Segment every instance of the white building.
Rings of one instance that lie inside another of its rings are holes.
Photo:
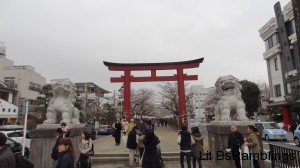
[[[16,121],[18,117],[18,106],[17,106],[13,104],[12,105],[14,93],[16,93],[16,91],[7,87],[4,83],[0,82],[0,125],[11,124],[15,124]]]
[[[42,76],[38,73],[36,72],[34,67],[28,65],[16,66],[15,66],[13,61],[9,59],[6,58],[6,48],[2,43],[0,46],[0,81],[4,82],[5,85],[9,88],[17,91],[16,95],[13,100],[12,103],[20,107],[20,114],[25,113],[25,108],[26,98],[27,100],[28,98],[30,107],[36,106],[36,101],[35,101],[38,96],[40,96],[39,92],[42,86],[46,84],[46,78]]]
[[[207,116],[206,113],[205,109],[202,108],[202,104],[206,97],[209,92],[215,88],[204,88],[204,86],[202,85],[193,85],[192,87],[191,85],[191,90],[194,94],[192,100],[193,107],[195,116],[195,119],[199,122],[200,122],[206,119]]]

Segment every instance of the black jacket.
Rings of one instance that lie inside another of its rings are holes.
[[[231,133],[229,134],[228,143],[228,148],[229,148],[233,151],[238,151],[242,144],[243,144],[244,140],[243,136],[240,132],[236,131],[237,132]]]
[[[136,136],[136,132],[133,128],[133,130],[129,132],[127,142],[127,148],[132,149],[136,149],[137,147],[137,145],[136,138],[137,140]]]

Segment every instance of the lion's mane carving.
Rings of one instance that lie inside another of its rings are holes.
[[[47,109],[47,113],[46,116],[47,120],[44,121],[44,124],[53,124],[58,123],[57,118],[58,115],[61,114],[62,119],[59,123],[64,122],[68,124],[79,124],[79,111],[78,109],[74,107],[73,102],[77,101],[75,100],[76,95],[76,88],[75,84],[68,80],[62,80],[52,85],[54,97],[49,101],[49,105]]]
[[[226,76],[223,76],[219,77],[215,84],[216,89],[216,93],[219,98],[219,100],[216,107],[215,108],[215,115],[216,121],[228,121],[232,120],[245,121],[249,121],[249,120],[246,116],[245,106],[244,102],[241,97],[241,93],[240,90],[242,89],[242,85],[240,84],[238,79],[230,75]]]

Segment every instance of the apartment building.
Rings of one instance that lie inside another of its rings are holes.
[[[209,88],[204,88],[204,86],[202,85],[193,85],[192,87],[191,85],[191,90],[194,94],[192,100],[193,107],[195,116],[195,118],[198,122],[202,122],[206,121],[206,120],[208,116],[206,111],[203,107],[202,109],[202,105],[206,97],[210,91],[214,89],[213,87]]]
[[[293,7],[292,2],[290,2],[282,8],[279,1],[274,6],[274,17],[272,18],[259,30],[260,36],[265,43],[265,52],[263,53],[263,57],[267,64],[268,74],[270,89],[270,99],[272,103],[268,105],[271,110],[280,110],[283,116],[283,120],[286,126],[290,123],[291,118],[299,120],[300,112],[300,102],[299,98],[300,88],[300,78],[299,74],[300,68],[300,57],[297,38],[297,34],[296,29],[295,18],[293,12]]]
[[[6,57],[6,48],[2,43],[0,46],[0,81],[1,81],[10,89],[12,89],[16,91],[14,98],[12,102],[14,104],[20,107],[19,115],[25,114],[25,109],[26,99],[30,100],[29,101],[29,109],[32,109],[37,105],[35,100],[39,95],[40,97],[39,92],[42,86],[46,84],[46,78],[44,77],[39,73],[35,71],[35,68],[29,65],[22,65],[20,66],[14,65],[14,61],[11,60]]]

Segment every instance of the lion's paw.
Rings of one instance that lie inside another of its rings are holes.
[[[249,121],[249,119],[245,116],[238,116],[237,119],[239,121]]]
[[[221,116],[220,120],[223,121],[231,121],[231,120],[230,116]]]

